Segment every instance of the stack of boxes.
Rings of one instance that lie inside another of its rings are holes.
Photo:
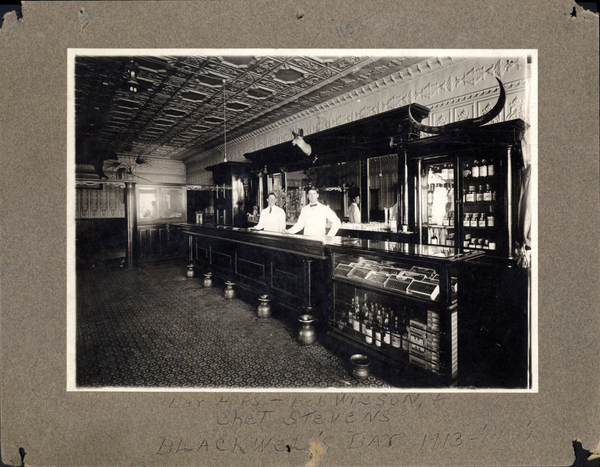
[[[443,370],[440,361],[440,324],[439,313],[435,312],[431,310],[427,310],[427,315],[426,324],[416,319],[410,319],[408,329],[408,341],[409,361],[413,364],[438,374]]]

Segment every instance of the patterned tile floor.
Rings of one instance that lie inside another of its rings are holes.
[[[353,378],[348,363],[320,344],[303,346],[295,339],[296,329],[293,322],[288,323],[276,318],[258,319],[254,306],[239,299],[230,300],[224,299],[222,287],[202,288],[199,279],[186,278],[185,267],[178,263],[161,263],[131,271],[121,270],[79,273],[77,279],[77,385],[83,387],[275,388],[321,388],[332,387],[381,388],[390,386],[372,375],[364,382]]]

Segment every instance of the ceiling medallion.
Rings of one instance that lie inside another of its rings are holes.
[[[304,78],[302,71],[288,65],[280,68],[272,74],[273,79],[281,83],[288,84],[296,84]]]

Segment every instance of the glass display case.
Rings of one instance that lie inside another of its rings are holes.
[[[458,319],[457,300],[458,284],[456,270],[456,260],[483,254],[475,252],[464,255],[457,254],[454,248],[439,246],[341,239],[336,245],[330,245],[333,294],[329,324],[333,335],[391,364],[417,371],[424,371],[445,385],[450,385],[458,377]]]
[[[506,202],[508,198],[506,190],[509,182],[505,172],[505,161],[501,159],[483,156],[480,160],[475,157],[462,157],[460,171],[462,182],[462,192],[460,200],[462,207],[462,217],[461,221],[463,234],[463,249],[481,249],[491,251],[508,252],[510,247],[507,243],[509,222],[507,210],[508,206]]]
[[[421,202],[421,223],[424,234],[425,243],[432,244],[438,244],[452,247],[456,246],[456,233],[455,226],[456,222],[455,175],[455,162],[443,162],[441,163],[428,163],[422,164],[420,172]]]
[[[409,169],[413,175],[416,212],[415,221],[420,243],[452,247],[458,252],[481,250],[491,257],[510,258],[514,255],[515,241],[518,241],[518,204],[520,192],[520,171],[523,165],[523,158],[519,140],[526,125],[518,120],[483,127],[475,132],[464,134],[435,136],[408,143],[406,149],[411,160]]]

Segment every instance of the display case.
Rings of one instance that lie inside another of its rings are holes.
[[[457,280],[456,265],[458,260],[481,255],[481,251],[458,255],[454,248],[436,246],[362,240],[340,239],[337,245],[330,245],[333,292],[329,322],[332,335],[393,366],[433,385],[450,386],[456,382],[459,370],[458,353],[458,322],[457,293],[459,285]]]
[[[519,239],[517,218],[521,169],[524,163],[520,144],[526,125],[520,120],[514,120],[454,134],[435,136],[408,143],[404,145],[410,160],[409,170],[414,184],[415,224],[420,243],[452,247],[458,252],[481,250],[491,257],[510,258],[514,255],[515,241]]]
[[[249,200],[249,194],[252,190],[250,178],[250,167],[248,163],[236,162],[222,162],[222,163],[207,167],[206,170],[211,171],[214,185],[213,205],[213,211],[214,215],[213,219],[214,225],[220,225],[240,227],[247,227],[247,219],[248,209],[252,209]]]

